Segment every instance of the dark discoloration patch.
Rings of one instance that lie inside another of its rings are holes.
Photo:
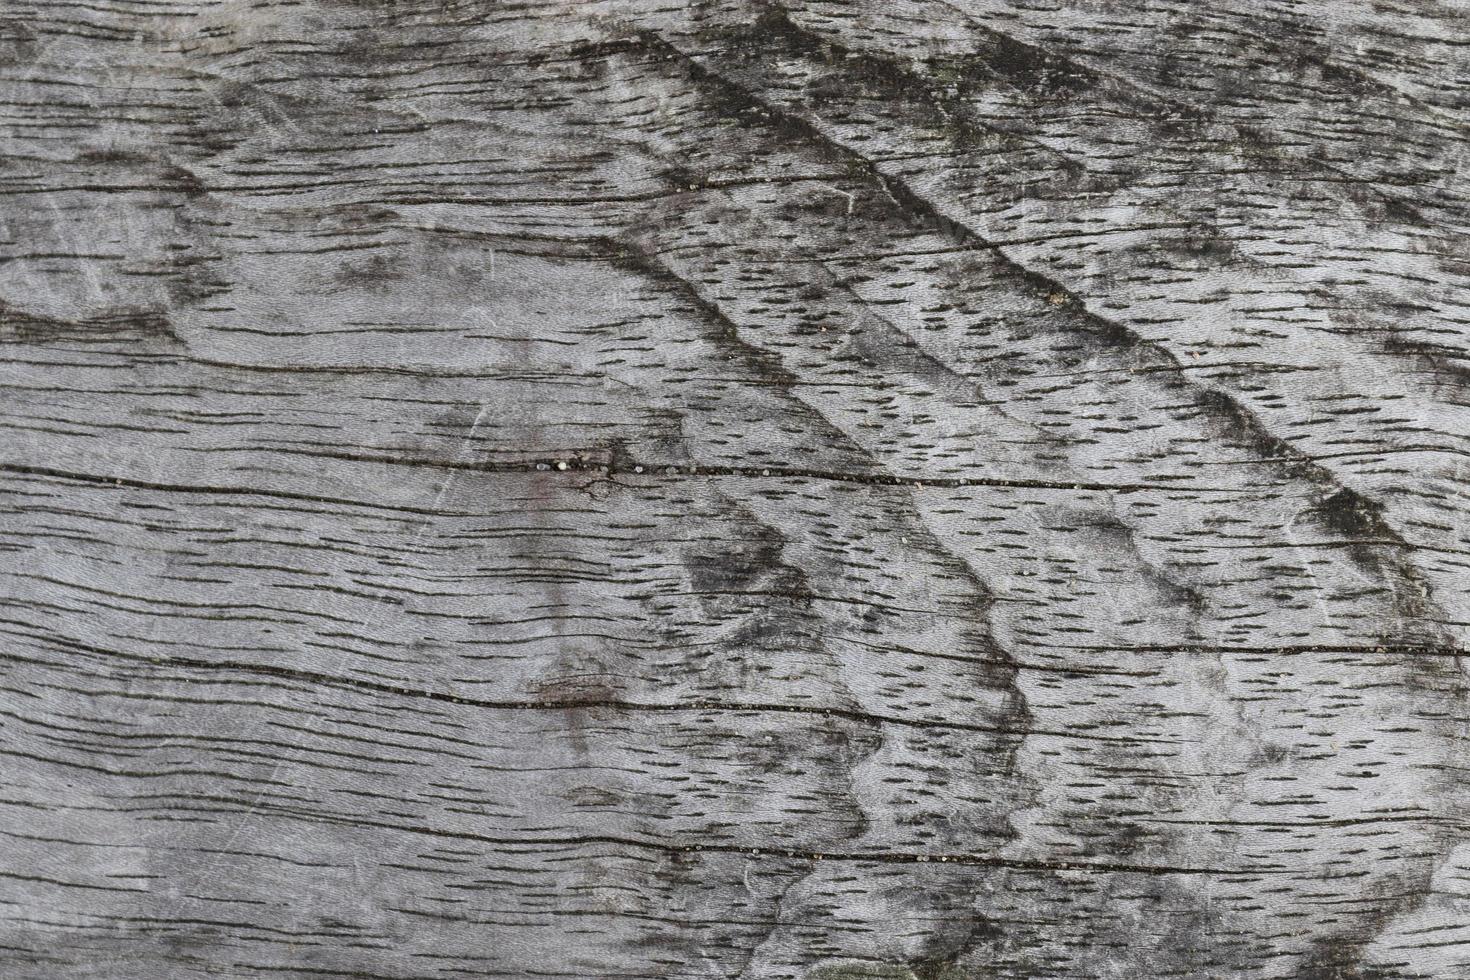
[[[1157,590],[1163,606],[1180,608],[1191,617],[1205,614],[1209,604],[1207,596],[1197,588],[1170,576],[1165,569],[1157,568],[1140,550],[1135,531],[1109,511],[1076,511],[1061,513],[1058,530],[1077,532],[1100,552],[1115,556],[1120,567],[1138,571],[1141,577]]]
[[[805,648],[815,644],[820,629],[818,618],[811,615],[811,591],[805,574],[782,559],[785,543],[776,531],[751,520],[746,527],[751,533],[743,539],[711,542],[715,550],[689,552],[684,560],[693,590],[711,623],[718,629],[733,661],[750,661],[748,665],[757,670],[772,669],[771,657],[787,647]]]
[[[0,66],[22,66],[34,63],[41,49],[41,43],[36,33],[18,18],[7,18],[0,22]]]
[[[1384,526],[1382,505],[1371,501],[1347,489],[1340,489],[1320,501],[1314,508],[1314,514],[1326,528],[1346,538],[1354,539],[1369,538],[1382,533]]]
[[[1427,584],[1401,553],[1406,546],[1402,539],[1386,522],[1383,505],[1344,487],[1329,494],[1317,501],[1306,513],[1309,518],[1344,544],[1346,552],[1354,562],[1383,582],[1393,593],[1397,610],[1402,618],[1391,637],[1395,640],[1418,639],[1417,635],[1404,636],[1399,631],[1421,622],[1432,622],[1435,617]]]
[[[15,343],[34,345],[59,344],[135,344],[147,349],[183,350],[186,346],[165,314],[150,310],[117,310],[104,315],[78,320],[63,320],[30,314],[0,302],[0,344]]]

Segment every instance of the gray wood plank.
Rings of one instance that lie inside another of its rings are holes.
[[[0,813],[0,975],[21,978],[326,977],[1116,978],[1452,978],[1470,976],[1464,634],[1470,615],[1465,482],[1470,207],[1462,174],[1470,21],[1456,4],[730,0],[723,2],[13,2],[0,9]]]

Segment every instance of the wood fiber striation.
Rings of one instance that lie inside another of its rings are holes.
[[[661,978],[933,980],[1114,977],[1393,980],[1470,977],[1470,689],[1463,662],[1470,611],[1470,196],[1470,17],[1455,3],[933,0],[528,1],[9,0],[0,18],[0,973],[17,978]]]

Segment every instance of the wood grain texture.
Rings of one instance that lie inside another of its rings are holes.
[[[1470,180],[1470,11],[1440,0],[782,0],[394,0],[5,0],[0,12],[0,968],[4,978],[883,978],[1293,978],[1470,978],[1470,688],[1462,661],[1470,615]]]

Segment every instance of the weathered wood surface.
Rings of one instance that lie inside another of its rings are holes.
[[[0,974],[9,978],[885,977],[889,978],[1470,977],[1470,704],[1466,697],[1470,203],[1462,163],[1470,130],[1470,10],[1450,1],[876,0],[849,2],[7,0],[0,8],[0,546]]]

